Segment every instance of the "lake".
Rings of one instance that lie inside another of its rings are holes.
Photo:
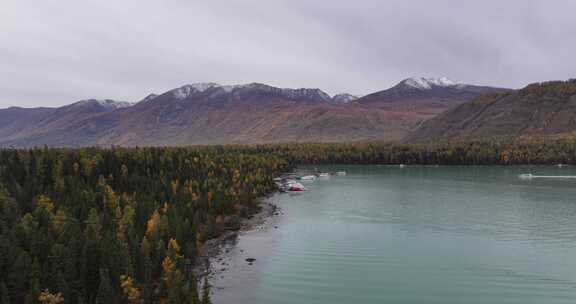
[[[576,180],[544,179],[523,180],[517,177],[522,173],[545,175],[576,175],[576,167],[476,167],[372,166],[322,166],[320,170],[346,170],[347,176],[334,176],[305,184],[311,191],[299,195],[277,194],[271,200],[282,208],[282,214],[271,219],[271,223],[262,228],[242,234],[224,258],[223,271],[218,271],[213,280],[214,303],[332,303],[548,303],[576,303]],[[251,265],[244,260],[249,257],[257,260]]]

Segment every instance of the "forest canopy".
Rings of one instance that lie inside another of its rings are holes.
[[[203,244],[228,229],[238,227],[240,220],[258,210],[258,199],[276,190],[273,178],[301,164],[410,164],[433,165],[495,165],[576,163],[576,140],[560,140],[512,142],[491,140],[431,145],[408,145],[393,143],[317,144],[196,147],[182,148],[94,148],[62,149],[40,148],[24,150],[0,149],[0,303],[206,303],[210,302],[207,287],[199,292],[192,268]]]

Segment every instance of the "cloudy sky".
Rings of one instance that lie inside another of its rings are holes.
[[[282,87],[319,87],[331,94],[345,92],[364,94],[386,88],[409,76],[444,76],[467,83],[511,87],[520,87],[535,81],[572,78],[576,76],[576,20],[576,0],[487,0],[477,1],[435,0],[367,0],[345,1],[308,0],[3,0],[0,7],[0,108],[11,106],[57,106],[88,98],[106,98],[135,101],[152,92],[160,93],[180,85],[198,82],[215,82],[226,84],[261,82]]]

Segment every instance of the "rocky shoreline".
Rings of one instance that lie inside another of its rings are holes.
[[[241,220],[240,229],[235,231],[226,231],[218,237],[207,241],[203,246],[198,257],[197,256],[196,262],[193,266],[193,271],[196,278],[202,283],[204,277],[208,276],[209,280],[216,275],[220,275],[227,270],[226,254],[230,253],[230,248],[236,245],[239,236],[243,233],[259,229],[260,230],[272,227],[274,222],[273,218],[282,214],[279,207],[272,202],[272,195],[268,197],[263,198],[259,205],[259,211],[250,216]],[[247,258],[247,263],[251,264],[256,260],[253,258]]]

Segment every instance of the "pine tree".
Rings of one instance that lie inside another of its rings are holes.
[[[188,289],[187,287],[188,295],[188,301],[192,304],[200,304],[200,300],[199,299],[197,282],[193,274],[191,274],[188,283]]]
[[[151,258],[150,256],[151,252],[151,246],[146,236],[144,236],[141,243],[140,247],[141,261],[141,268],[142,276],[141,281],[144,285],[143,292],[143,298],[146,303],[150,302],[152,293],[153,286],[152,277],[153,268]]]
[[[211,304],[210,295],[210,288],[207,275],[204,278],[204,282],[202,288],[202,295],[201,304]]]
[[[99,240],[101,236],[101,228],[100,221],[97,210],[95,208],[91,208],[88,217],[85,222],[86,226],[86,236],[88,239]]]
[[[100,276],[99,263],[98,246],[96,240],[87,239],[87,240],[83,247],[80,259],[80,272],[82,279],[82,283],[84,287],[84,291],[88,299],[93,300],[99,287],[99,280]]]
[[[183,276],[181,270],[179,269],[181,266],[181,262],[180,247],[175,239],[170,239],[168,244],[167,253],[165,258],[162,264],[163,270],[163,277],[166,285],[168,298],[168,302],[174,304],[181,303],[184,301],[183,284]]]
[[[0,304],[10,304],[10,298],[8,289],[4,281],[1,281],[0,284]]]
[[[108,271],[104,269],[100,269],[100,280],[98,290],[96,297],[96,304],[105,304],[116,303],[115,298],[115,294],[112,286],[110,282]]]

